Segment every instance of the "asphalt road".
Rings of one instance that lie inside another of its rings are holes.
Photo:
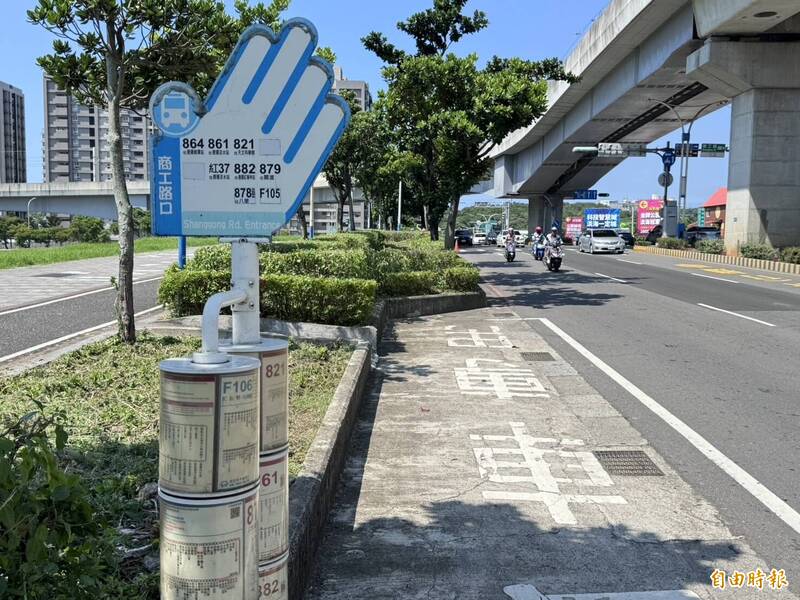
[[[797,471],[800,460],[800,399],[797,373],[800,337],[800,278],[732,268],[722,273],[710,270],[720,266],[690,265],[672,257],[629,255],[583,255],[569,249],[562,273],[549,273],[525,251],[518,253],[518,262],[506,263],[499,248],[470,249],[463,254],[482,268],[484,280],[523,317],[547,317],[696,431],[795,510],[800,512],[800,481]],[[636,399],[538,321],[526,321],[539,332],[648,439],[693,488],[715,505],[734,534],[744,536],[771,567],[786,569],[790,582],[800,579],[800,535],[767,508]]]
[[[115,320],[114,305],[115,290],[107,290],[87,295],[76,297],[69,296],[61,300],[41,306],[35,303],[30,309],[4,314],[0,310],[0,360],[9,355],[95,326]],[[139,283],[134,282],[134,309],[137,313],[157,305],[157,293],[161,279]]]

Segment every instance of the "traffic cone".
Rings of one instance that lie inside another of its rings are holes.
[[[456,253],[460,253],[460,247],[458,241],[458,239],[456,239],[455,242],[454,250]]]

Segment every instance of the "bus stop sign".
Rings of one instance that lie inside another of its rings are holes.
[[[289,19],[278,35],[260,24],[250,27],[243,34],[204,103],[188,84],[168,82],[157,89],[150,100],[150,113],[157,130],[152,140],[151,195],[154,234],[180,236],[267,237],[287,223],[297,210],[349,121],[350,113],[346,100],[332,93],[333,73],[330,64],[312,55],[319,39],[314,25],[305,19]]]

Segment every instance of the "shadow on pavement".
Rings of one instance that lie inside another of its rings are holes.
[[[716,568],[723,569],[742,552],[729,541],[666,540],[647,530],[632,530],[621,524],[598,527],[564,527],[537,521],[508,502],[482,500],[479,489],[489,482],[462,482],[460,489],[448,491],[454,480],[442,481],[438,488],[406,478],[411,489],[398,488],[378,458],[365,489],[364,476],[383,379],[379,374],[372,381],[370,394],[361,407],[358,425],[351,439],[347,464],[319,551],[317,568],[305,598],[314,599],[369,600],[409,598],[508,600],[502,587],[515,584],[532,583],[542,592],[553,594],[685,589],[690,584],[708,584],[710,573]],[[403,480],[402,468],[395,476]]]
[[[571,305],[598,306],[622,297],[622,294],[600,293],[587,293],[578,287],[594,283],[608,283],[610,280],[604,278],[582,274],[575,271],[565,270],[553,273],[545,271],[535,274],[517,271],[512,273],[483,273],[482,281],[497,286],[503,286],[506,293],[505,299],[510,303],[543,309],[554,307]],[[634,284],[635,280],[625,280]]]

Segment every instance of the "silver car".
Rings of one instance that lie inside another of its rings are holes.
[[[612,229],[589,229],[583,232],[579,240],[578,249],[581,252],[587,252],[591,253],[600,252],[605,252],[624,253],[625,247],[625,241]]]

